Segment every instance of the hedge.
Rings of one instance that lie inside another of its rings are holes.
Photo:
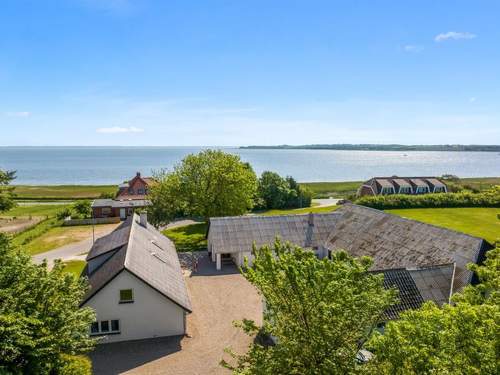
[[[355,203],[361,205],[378,209],[393,209],[416,208],[439,208],[462,207],[500,207],[500,185],[490,190],[482,193],[465,192],[453,193],[441,193],[418,195],[401,195],[367,196],[357,199]]]

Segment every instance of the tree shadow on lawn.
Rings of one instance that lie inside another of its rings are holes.
[[[94,375],[108,375],[122,373],[171,354],[181,350],[181,342],[184,337],[184,335],[149,339],[98,345],[89,355],[92,362],[93,372]]]

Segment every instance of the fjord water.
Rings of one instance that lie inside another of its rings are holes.
[[[408,176],[453,174],[463,177],[487,177],[500,176],[500,153],[492,152],[482,152],[360,151],[243,149],[224,147],[224,151],[240,155],[243,160],[250,163],[258,174],[267,169],[285,175],[290,175],[302,182],[329,181],[346,181],[363,180],[373,176],[389,176],[393,175]],[[136,171],[140,171],[145,175],[164,169],[169,170],[184,157],[189,154],[199,152],[203,147],[0,147],[0,169],[17,170],[16,184],[40,185],[45,184],[115,184],[131,177]]]

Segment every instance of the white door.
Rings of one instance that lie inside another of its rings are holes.
[[[124,208],[120,208],[120,218],[122,219],[126,219],[126,209]]]

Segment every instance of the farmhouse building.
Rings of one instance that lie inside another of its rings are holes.
[[[116,198],[119,199],[145,199],[145,196],[149,193],[149,189],[153,182],[153,179],[150,177],[142,177],[140,172],[137,172],[135,176],[129,181],[123,184],[119,185],[119,189]]]
[[[221,269],[223,262],[233,262],[241,266],[246,257],[251,264],[252,258],[251,251],[254,244],[258,247],[272,244],[277,236],[286,241],[315,252],[319,258],[330,257],[332,253],[340,249],[345,250],[353,257],[370,256],[374,261],[371,271],[384,273],[385,285],[399,288],[401,303],[386,311],[388,318],[395,318],[399,311],[420,306],[424,300],[432,300],[439,304],[448,302],[451,294],[460,290],[472,280],[473,274],[467,268],[467,264],[479,262],[491,245],[482,239],[389,214],[374,209],[347,203],[331,213],[273,216],[248,216],[213,218],[209,220],[208,249],[217,268]]]
[[[142,177],[139,171],[137,172],[135,177],[123,184],[119,185],[116,197],[112,199],[97,199],[92,202],[92,209],[93,217],[96,218],[119,217],[123,220],[134,213],[135,209],[139,209],[149,206],[150,202],[147,198],[150,188],[154,181],[151,177]]]
[[[375,177],[363,183],[359,188],[357,192],[357,196],[376,195],[407,194],[416,195],[420,194],[437,193],[444,193],[448,192],[446,184],[437,178],[435,177],[400,177],[394,176],[392,177]]]
[[[134,214],[108,235],[96,240],[87,257],[87,266],[85,270],[90,286],[81,305],[92,307],[96,313],[96,320],[90,328],[91,335],[104,336],[103,342],[114,342],[186,334],[186,314],[191,313],[191,304],[174,244],[147,222],[146,214]]]

